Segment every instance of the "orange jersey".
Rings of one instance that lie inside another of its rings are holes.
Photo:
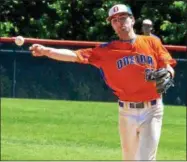
[[[94,48],[81,49],[75,51],[79,59],[78,63],[90,64],[95,66],[101,70],[103,75],[103,78],[108,86],[112,89],[114,93],[119,99],[124,101],[139,102],[152,100],[161,96],[156,91],[156,84],[153,82],[148,82],[145,78],[145,74],[146,70],[151,69],[156,69],[164,67],[168,64],[172,66],[176,65],[176,61],[171,57],[169,53],[163,46],[159,39],[149,36],[137,36],[137,37],[134,43],[131,43],[119,40],[104,44]]]

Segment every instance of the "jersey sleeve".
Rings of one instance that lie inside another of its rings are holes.
[[[167,49],[163,46],[162,42],[158,39],[155,39],[156,42],[155,43],[156,46],[155,46],[157,54],[158,63],[158,67],[160,68],[164,67],[168,64],[172,66],[173,67],[175,66],[177,62],[175,61],[177,60],[173,59]]]
[[[77,60],[78,63],[89,64],[93,65],[99,68],[100,66],[100,59],[96,51],[96,48],[88,48],[84,49],[81,49],[73,51],[76,53],[76,54],[78,58],[78,62]]]

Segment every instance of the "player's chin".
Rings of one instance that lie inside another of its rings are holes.
[[[129,32],[125,29],[122,30],[121,29],[118,33],[118,36],[127,35],[128,33]]]
[[[129,33],[128,32],[130,31],[129,28],[123,27],[121,28],[121,32]]]

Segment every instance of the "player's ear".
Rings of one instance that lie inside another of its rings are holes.
[[[135,24],[135,20],[134,16],[131,17],[132,21],[133,26]]]

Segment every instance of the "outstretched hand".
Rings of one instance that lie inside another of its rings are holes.
[[[33,45],[29,47],[30,52],[31,50],[32,55],[37,57],[38,56],[44,56],[45,54],[46,53],[47,53],[49,49],[42,45],[38,44],[33,44]]]

